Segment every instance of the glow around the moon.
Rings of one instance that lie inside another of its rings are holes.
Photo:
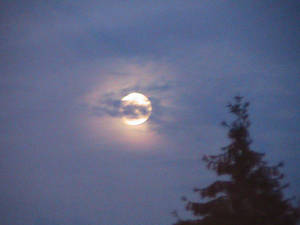
[[[125,123],[129,125],[138,125],[144,123],[149,117],[151,113],[152,109],[151,103],[149,99],[145,96],[142,94],[134,92],[127,95],[121,99],[121,106],[120,111],[122,115],[122,118]]]

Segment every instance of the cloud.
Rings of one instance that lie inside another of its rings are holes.
[[[172,104],[170,96],[174,94],[174,89],[176,88],[175,79],[171,78],[172,73],[167,70],[167,66],[150,62],[151,63],[143,62],[144,63],[133,62],[129,60],[120,60],[118,63],[116,59],[115,62],[105,66],[105,67],[100,73],[100,77],[105,77],[102,79],[94,82],[95,84],[87,94],[81,98],[84,107],[93,115],[99,117],[105,116],[116,117],[120,117],[122,113],[120,109],[122,105],[121,102],[121,98],[132,92],[142,93],[149,98],[153,107],[153,113],[161,112]],[[133,114],[133,108],[129,106],[124,110],[124,114]],[[142,113],[146,110],[139,108],[141,113]]]
[[[121,115],[120,109],[121,103],[120,99],[115,96],[112,95],[114,94],[105,94],[107,95],[99,96],[99,98],[97,104],[91,107],[91,112],[92,114],[100,117],[103,116],[108,115],[112,117],[120,117]]]
[[[171,115],[175,102],[177,93],[176,78],[175,73],[169,68],[167,64],[150,61],[122,59],[116,59],[102,63],[96,63],[94,72],[97,76],[90,82],[90,86],[84,95],[79,98],[82,110],[82,115],[78,120],[83,128],[83,136],[91,140],[90,137],[98,143],[106,143],[110,146],[115,145],[113,149],[121,149],[126,150],[126,145],[130,145],[131,150],[138,149],[148,149],[153,151],[155,145],[159,146],[158,143],[163,143],[163,136],[158,134],[170,120],[174,119]],[[128,126],[122,121],[122,117],[125,116],[132,118],[147,114],[149,109],[138,106],[126,106],[122,105],[121,99],[125,96],[133,92],[143,93],[151,101],[152,109],[151,115],[147,122],[137,126]]]
[[[149,114],[149,110],[147,106],[141,105],[123,105],[122,103],[121,112],[122,116],[129,117],[127,118],[134,119],[138,119],[138,118],[147,116]]]

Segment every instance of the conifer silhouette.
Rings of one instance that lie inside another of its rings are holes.
[[[274,166],[268,166],[266,161],[263,160],[264,154],[253,151],[250,147],[252,141],[249,135],[249,130],[250,124],[248,112],[249,102],[245,102],[242,97],[236,96],[233,103],[228,104],[228,108],[235,118],[231,123],[222,122],[222,124],[228,131],[228,137],[230,140],[230,144],[222,148],[219,155],[204,156],[203,160],[206,164],[208,169],[215,171],[218,176],[225,175],[225,179],[216,181],[204,188],[196,189],[194,191],[199,194],[203,201],[197,202],[186,200],[186,209],[192,212],[196,219],[187,220],[183,220],[178,217],[178,222],[174,225],[296,225],[299,218],[299,209],[293,206],[290,199],[285,199],[282,192],[289,184],[282,184],[282,180],[284,176],[280,170],[284,163],[280,163]]]

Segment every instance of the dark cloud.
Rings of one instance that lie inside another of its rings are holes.
[[[148,107],[141,105],[122,105],[121,110],[122,117],[123,116],[125,116],[131,119],[135,119],[146,116],[149,114],[149,110]]]
[[[84,104],[94,116],[100,117],[111,116],[109,117],[119,118],[123,116],[130,118],[137,118],[141,116],[147,116],[149,113],[149,109],[147,106],[139,105],[129,105],[122,103],[121,98],[133,92],[148,93],[152,108],[151,118],[151,122],[153,125],[152,129],[166,131],[165,128],[168,127],[168,122],[163,119],[165,117],[171,114],[172,112],[171,106],[167,104],[163,104],[161,98],[167,93],[174,90],[176,88],[176,84],[172,81],[167,82],[165,81],[162,82],[154,78],[154,81],[149,83],[143,84],[134,84],[129,87],[125,88],[120,88],[116,91],[112,92],[108,90],[100,94],[97,94],[95,98],[92,103]]]
[[[121,115],[120,107],[121,107],[121,100],[114,97],[111,95],[107,95],[105,96],[104,96],[98,100],[98,105],[93,107],[92,110],[91,108],[93,114],[99,116],[109,115],[113,117],[120,117]]]

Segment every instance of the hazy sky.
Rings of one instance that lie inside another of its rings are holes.
[[[299,123],[300,103],[299,99],[300,81],[299,11],[300,5],[298,1],[232,1],[212,0],[190,1],[146,1],[142,0],[104,1],[12,1],[6,0],[1,3],[0,22],[0,96],[1,110],[0,145],[0,211],[1,225],[170,225],[176,220],[170,213],[176,209],[184,217],[188,216],[180,199],[182,195],[194,198],[193,187],[206,187],[214,178],[214,174],[206,170],[201,158],[206,154],[216,153],[227,143],[226,132],[219,123],[230,117],[225,106],[238,93],[251,102],[250,113],[252,123],[251,132],[254,150],[266,153],[266,158],[271,164],[283,160],[285,164],[286,181],[291,183],[286,196],[300,196],[299,161],[300,130]],[[134,127],[123,124],[117,109],[121,98],[132,91],[144,93],[152,102],[153,111],[149,120],[141,126]]]

